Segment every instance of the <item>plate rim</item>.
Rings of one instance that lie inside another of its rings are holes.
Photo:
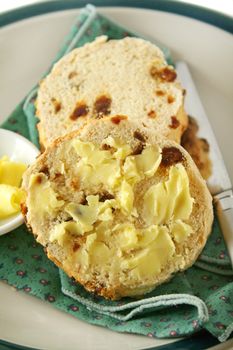
[[[217,11],[206,8],[196,5],[184,2],[180,2],[172,0],[137,0],[132,3],[130,0],[93,0],[91,3],[97,7],[122,7],[143,9],[154,10],[176,14],[195,19],[212,25],[232,34],[233,34],[233,18]],[[7,11],[0,14],[0,31],[1,28],[19,21],[38,16],[55,12],[60,12],[65,10],[69,10],[81,8],[87,5],[86,0],[51,0],[46,2],[42,2],[24,6],[16,9]],[[191,339],[185,338],[172,343],[168,348],[168,345],[157,346],[149,349],[175,349],[182,349],[184,348],[189,349],[187,341]],[[4,340],[0,338],[0,349],[36,349]],[[209,338],[206,345],[208,345],[202,349],[207,349],[207,347],[219,344],[218,340],[206,332],[205,337]],[[198,345],[200,340],[195,339],[195,336],[192,340],[192,346]]]
[[[196,19],[222,29],[227,32],[233,34],[233,17],[227,15],[211,9],[199,6],[199,5],[171,0],[137,0],[133,2],[130,0],[93,0],[92,3],[97,7],[126,7],[156,10],[181,15],[187,17]],[[7,11],[0,14],[0,28],[18,21],[48,13],[67,10],[84,7],[87,3],[85,0],[57,0],[53,1],[51,0],[44,2],[40,2],[28,5],[12,10]]]

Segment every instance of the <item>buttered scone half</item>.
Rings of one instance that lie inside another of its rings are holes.
[[[177,143],[161,137],[124,116],[116,116],[90,122],[81,130],[54,141],[26,172],[23,181],[23,187],[27,194],[23,207],[26,220],[36,238],[46,249],[48,257],[89,291],[111,299],[118,299],[122,297],[143,295],[170,278],[176,272],[186,269],[194,263],[204,246],[211,229],[213,218],[212,199],[204,181],[188,153]]]
[[[176,78],[176,72],[173,67],[168,65],[161,50],[150,42],[137,38],[128,37],[120,40],[110,40],[105,36],[101,36],[94,41],[74,50],[59,60],[45,79],[40,84],[36,105],[36,114],[40,120],[38,127],[41,145],[45,148],[49,143],[57,138],[80,128],[88,119],[98,119],[104,116],[120,114],[128,115],[130,119],[142,122],[149,127],[154,127],[163,135],[178,142],[188,123],[187,116],[183,108],[184,101],[183,90]]]

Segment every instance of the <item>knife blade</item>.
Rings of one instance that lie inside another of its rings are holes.
[[[208,180],[207,185],[213,197],[216,210],[229,255],[233,266],[233,194],[231,181],[215,136],[197,91],[187,64],[183,61],[179,61],[175,64],[179,80],[184,88],[187,90],[187,94],[185,98],[185,108],[186,112],[197,120],[199,127],[199,136],[206,138],[210,146],[210,158],[212,162],[212,174]]]

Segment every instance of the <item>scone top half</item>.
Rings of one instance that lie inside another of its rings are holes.
[[[82,130],[67,135],[55,141],[37,160],[27,171],[24,177],[23,186],[27,194],[25,205],[25,218],[36,238],[46,249],[49,258],[88,290],[109,299],[118,299],[125,296],[143,295],[170,278],[176,272],[187,268],[192,265],[204,246],[211,229],[213,216],[211,196],[192,159],[184,149],[173,141],[164,138],[135,122],[130,121],[127,117],[118,115],[88,123]]]
[[[101,36],[94,41],[72,51],[58,61],[45,79],[41,82],[36,103],[36,114],[40,120],[38,127],[41,145],[45,148],[55,139],[79,128],[89,119],[120,114],[128,115],[129,118],[135,121],[139,120],[149,127],[154,127],[163,135],[178,142],[188,123],[187,117],[184,111],[183,103],[184,101],[183,90],[176,78],[176,73],[173,67],[168,65],[161,50],[150,42],[137,38],[128,37],[120,40],[110,40],[105,36]]]

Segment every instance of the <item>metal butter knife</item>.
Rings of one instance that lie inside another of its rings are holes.
[[[210,156],[212,163],[212,176],[208,179],[207,184],[210,191],[213,196],[216,211],[230,258],[233,267],[233,194],[231,181],[225,165],[213,131],[202,104],[189,70],[187,64],[181,61],[176,63],[176,70],[178,74],[178,77],[183,86],[187,90],[187,94],[185,98],[185,106],[186,112],[192,116],[197,120],[199,127],[199,136],[206,138],[210,146]]]

